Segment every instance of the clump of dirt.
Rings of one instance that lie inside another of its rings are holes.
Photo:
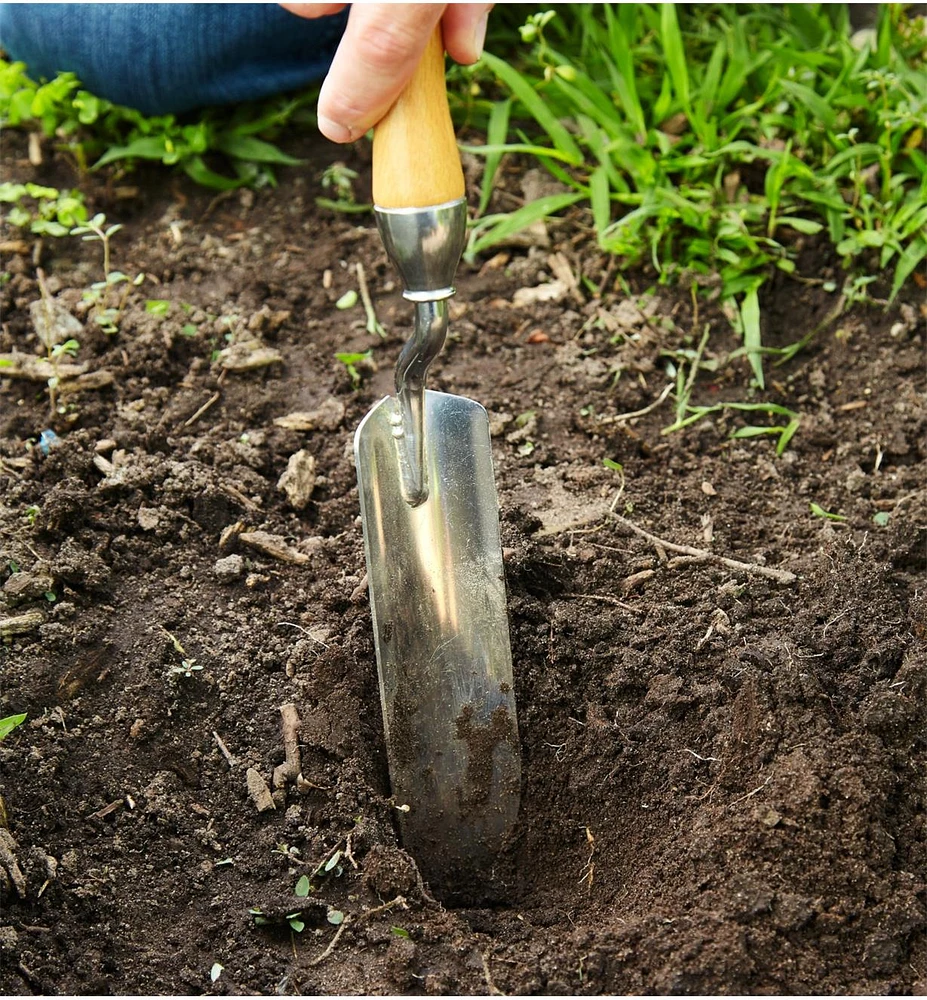
[[[143,174],[132,201],[88,186],[95,207],[126,226],[113,241],[115,267],[146,282],[129,295],[115,336],[95,326],[80,293],[100,275],[99,248],[73,240],[5,243],[0,353],[44,356],[30,317],[40,263],[50,296],[83,325],[76,362],[113,379],[60,395],[63,412],[52,411],[45,385],[0,373],[0,557],[3,715],[26,710],[29,720],[0,746],[0,775],[9,831],[1,839],[0,983],[6,993],[910,993],[924,990],[924,714],[926,675],[923,296],[915,283],[890,310],[861,305],[829,321],[833,295],[782,276],[764,294],[765,342],[783,346],[820,327],[807,349],[770,373],[765,398],[801,412],[801,428],[780,458],[773,437],[731,438],[743,415],[722,410],[674,435],[665,358],[713,327],[693,402],[745,399],[747,374],[723,315],[637,271],[620,294],[603,259],[570,220],[461,269],[448,346],[434,368],[432,386],[478,398],[490,411],[501,511],[523,769],[521,821],[503,865],[511,874],[503,903],[466,909],[444,907],[401,845],[388,779],[350,439],[362,415],[391,388],[392,367],[412,324],[370,217],[339,218],[315,207],[322,167],[342,151],[310,143],[311,170],[282,172],[279,189],[214,198],[173,179]],[[363,263],[386,339],[368,334],[362,310],[334,306],[357,282],[355,264]],[[292,704],[299,717],[299,775],[290,773],[279,708]],[[17,179],[54,180],[61,160],[33,169],[11,143],[5,156]],[[373,353],[358,388],[335,352]],[[812,247],[803,263],[840,282],[836,267]]]

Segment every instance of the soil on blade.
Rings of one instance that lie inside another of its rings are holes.
[[[64,412],[51,412],[46,385],[0,374],[1,715],[28,711],[28,721],[0,745],[0,779],[9,829],[0,833],[0,983],[5,993],[454,993],[914,993],[926,988],[924,755],[927,616],[923,293],[914,281],[890,310],[861,304],[833,319],[835,293],[782,276],[763,291],[764,344],[781,348],[818,329],[807,348],[781,367],[767,360],[767,390],[749,395],[746,363],[720,309],[638,271],[621,292],[578,217],[461,268],[448,345],[433,368],[432,387],[477,398],[490,412],[505,554],[523,774],[521,822],[500,869],[509,872],[503,904],[446,908],[401,846],[387,771],[351,442],[358,421],[390,389],[394,361],[412,326],[370,216],[339,217],[315,207],[321,169],[341,151],[308,143],[309,169],[282,172],[278,189],[215,198],[171,177],[139,174],[135,197],[87,188],[95,207],[126,226],[113,240],[114,267],[146,282],[129,295],[115,336],[93,324],[81,292],[100,277],[100,247],[75,240],[26,241],[6,228],[0,353],[45,354],[29,312],[43,267],[48,293],[83,324],[76,362],[113,375],[111,383],[59,395]],[[801,428],[778,458],[775,434],[733,438],[736,429],[785,419],[721,408],[681,432],[661,433],[675,419],[666,362],[695,349],[706,322],[713,329],[692,402],[770,401],[801,413]],[[362,310],[334,306],[356,282],[361,262],[387,337],[368,334]],[[20,180],[73,183],[60,159],[33,169],[8,139],[6,168]],[[280,707],[292,702],[299,713],[299,778],[285,764]],[[798,272],[843,283],[839,267],[809,245]],[[373,352],[358,389],[335,352]],[[525,172],[513,163],[502,182],[517,194]],[[556,280],[553,298],[524,291]]]

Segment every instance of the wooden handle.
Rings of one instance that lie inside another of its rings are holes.
[[[426,208],[464,197],[465,184],[448,104],[445,82],[444,50],[441,27],[437,25],[411,81],[375,129],[373,144],[373,197],[375,205],[381,208]]]

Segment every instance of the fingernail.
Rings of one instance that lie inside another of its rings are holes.
[[[473,42],[475,54],[475,59],[479,59],[482,55],[488,26],[488,10],[477,23],[474,29]]]
[[[350,128],[323,116],[318,116],[318,129],[330,140],[337,143],[343,143],[350,142],[353,137],[353,133]]]

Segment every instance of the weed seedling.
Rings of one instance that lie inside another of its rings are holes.
[[[362,380],[362,374],[359,366],[368,366],[372,359],[372,349],[365,352],[340,352],[335,355],[336,359],[344,365],[355,390],[360,387]]]
[[[204,667],[187,654],[184,648],[176,637],[166,629],[161,628],[169,638],[175,650],[181,657],[180,665],[174,664],[169,667],[167,673],[168,680],[173,680],[181,677],[192,678],[195,673],[202,671]]]
[[[824,519],[836,522],[844,522],[848,520],[847,516],[831,512],[824,510],[821,506],[814,502],[810,502],[810,510],[813,516]]]
[[[84,222],[88,216],[83,197],[78,191],[64,191],[31,183],[23,184],[6,182],[0,184],[0,202],[12,205],[5,220],[12,225],[27,229],[34,234],[60,237],[68,235],[72,227]]]
[[[120,319],[131,288],[139,286],[144,280],[144,274],[139,274],[133,281],[124,272],[111,270],[111,237],[122,229],[121,223],[107,226],[104,213],[99,213],[87,222],[71,229],[71,235],[81,235],[84,241],[101,243],[103,248],[103,281],[93,283],[83,294],[83,298],[92,305],[94,319],[105,333],[115,335],[118,331]],[[123,286],[121,294],[116,291],[119,285]]]
[[[323,172],[321,178],[321,185],[324,190],[330,192],[334,196],[316,198],[316,204],[321,207],[344,213],[362,213],[371,211],[372,204],[357,204],[354,183],[358,176],[357,172],[348,167],[342,162],[335,162],[327,167]]]

